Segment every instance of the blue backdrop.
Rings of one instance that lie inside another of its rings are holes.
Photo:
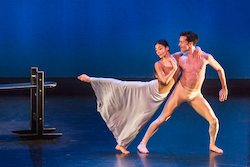
[[[146,78],[151,77],[154,63],[158,58],[154,51],[154,44],[159,38],[164,38],[170,43],[170,53],[179,51],[178,43],[180,31],[192,30],[199,35],[200,39],[197,44],[205,51],[212,54],[220,63],[224,68],[228,78],[250,78],[249,40],[250,28],[250,0],[242,0],[168,0],[118,0],[29,0],[0,0],[1,3],[0,8],[0,29],[0,77],[27,77],[31,66],[37,66],[46,72],[46,77],[75,77],[81,73],[85,72],[92,76]],[[212,68],[208,68],[207,73],[207,78],[218,78],[217,73]]]

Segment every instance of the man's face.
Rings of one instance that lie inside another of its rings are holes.
[[[188,42],[186,39],[188,38],[185,36],[180,36],[179,43],[178,45],[180,46],[180,50],[183,52],[185,52],[189,50],[190,46],[190,43],[192,42]]]

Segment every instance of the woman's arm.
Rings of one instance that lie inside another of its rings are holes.
[[[160,62],[156,62],[155,64],[155,68],[158,78],[158,80],[165,84],[168,84],[173,77],[177,69],[177,65],[176,62],[174,62],[171,58],[170,63],[172,64],[173,68],[168,74],[165,74],[163,70],[163,66],[158,63]]]

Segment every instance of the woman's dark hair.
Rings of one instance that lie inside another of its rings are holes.
[[[169,46],[168,42],[164,39],[162,39],[158,40],[155,44],[156,46],[156,44],[160,44],[166,47],[168,46],[169,48]],[[158,75],[155,69],[154,68],[153,74],[155,78],[158,78]]]
[[[157,45],[155,44],[160,44],[166,47],[170,45],[168,43],[165,39],[161,39],[159,40],[154,44]]]

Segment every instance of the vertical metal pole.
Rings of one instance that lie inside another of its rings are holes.
[[[30,128],[32,129],[30,129],[32,133],[36,132],[36,119],[37,121],[36,116],[36,88],[30,88]],[[31,83],[32,85],[36,85],[36,81],[38,69],[37,67],[32,67],[31,70]]]
[[[37,132],[38,136],[42,136],[43,135],[44,119],[44,72],[42,71],[38,71],[37,74],[37,87],[36,91],[37,99],[36,105],[37,111]]]

